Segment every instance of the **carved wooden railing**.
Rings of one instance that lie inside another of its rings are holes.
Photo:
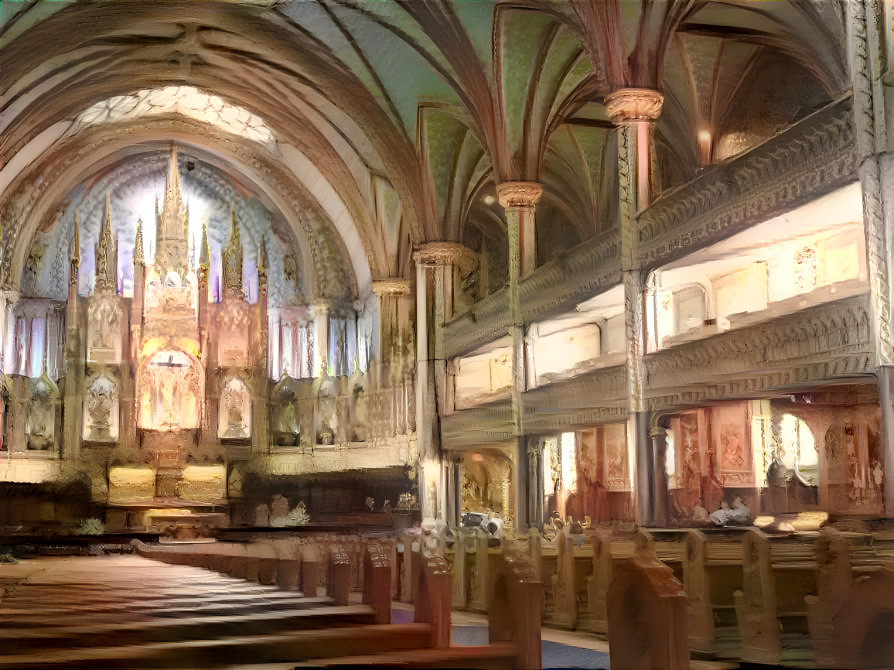
[[[522,314],[526,324],[562,311],[617,284],[620,280],[620,234],[613,229],[590,239],[570,250],[563,256],[540,267],[528,278],[521,282],[519,288]],[[445,325],[442,332],[446,357],[451,358],[464,354],[506,335],[510,322],[507,293],[504,289],[483,299]]]
[[[871,328],[871,309],[868,295],[861,295],[808,308],[755,325],[681,345],[644,357],[648,406],[653,411],[726,398],[736,398],[755,392],[875,372],[874,349]]]
[[[441,432],[444,445],[451,449],[488,443],[504,441],[511,438],[514,433],[511,410],[509,402],[504,402],[458,411],[441,417]]]
[[[637,217],[639,263],[644,270],[658,267],[826,193],[856,180],[858,163],[852,117],[852,98],[848,96],[805,118],[790,128],[725,164],[715,166],[691,182],[661,196]]]

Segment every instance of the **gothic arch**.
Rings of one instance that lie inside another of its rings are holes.
[[[335,272],[350,264],[352,272],[350,291],[356,294],[361,287],[369,286],[375,259],[363,254],[364,245],[357,229],[342,211],[341,227],[333,223],[331,217],[276,156],[256,145],[238,143],[233,137],[222,137],[197,122],[181,118],[174,118],[116,128],[111,137],[108,130],[99,128],[66,141],[43,160],[35,161],[28,173],[17,177],[0,202],[5,221],[13,222],[4,230],[2,280],[6,286],[18,287],[29,246],[36,230],[60,213],[63,199],[74,186],[113,163],[152,150],[152,143],[171,139],[197,149],[214,165],[244,184],[270,208],[283,216],[297,243],[304,268],[315,268],[317,275],[309,274],[309,293],[318,296],[327,279],[326,271]],[[328,234],[326,246],[334,255],[327,259],[312,249],[307,236]],[[41,180],[31,178],[31,173],[42,173]]]

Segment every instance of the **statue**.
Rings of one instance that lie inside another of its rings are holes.
[[[238,378],[232,378],[225,384],[220,403],[219,436],[223,439],[242,439],[250,436],[250,406],[247,389],[244,383]]]
[[[317,393],[318,426],[317,433],[317,443],[324,445],[333,445],[335,441],[337,427],[336,406],[336,399],[334,381],[324,371],[323,376],[319,378],[319,385]]]
[[[28,448],[42,450],[49,448],[53,441],[55,414],[50,388],[45,380],[41,378],[35,381],[33,386],[30,409],[26,428],[28,439]]]
[[[104,375],[94,378],[88,389],[88,396],[86,400],[86,407],[89,423],[85,428],[85,439],[104,441],[115,439],[117,435],[113,434],[112,415],[116,385],[110,378]]]

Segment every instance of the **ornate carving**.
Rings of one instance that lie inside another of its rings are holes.
[[[663,95],[659,92],[651,89],[625,88],[613,92],[605,97],[605,105],[613,124],[620,124],[633,121],[656,121],[660,115],[663,104]]]
[[[410,290],[410,281],[402,278],[390,278],[384,279],[374,280],[372,284],[373,292],[378,296],[398,296],[407,295]]]
[[[88,313],[88,361],[112,364],[120,363],[122,348],[122,310],[117,296],[109,295],[93,297],[89,302]]]
[[[782,134],[756,147],[731,163],[714,167],[684,187],[663,195],[637,217],[638,263],[642,269],[652,268],[703,247],[854,180],[857,168],[850,98],[846,98],[803,120]]]
[[[868,296],[859,296],[790,314],[759,325],[683,345],[644,357],[647,387],[647,408],[653,411],[701,403],[709,400],[741,397],[749,394],[827,380],[836,377],[873,373],[875,369]]]
[[[118,436],[118,422],[117,418],[118,398],[117,385],[114,379],[105,372],[95,374],[88,384],[88,389],[85,401],[85,414],[84,439],[88,441],[103,442],[114,442]]]
[[[501,206],[507,209],[512,208],[533,208],[541,197],[543,190],[541,184],[536,182],[518,181],[502,182],[497,187],[498,198]]]
[[[229,294],[241,297],[243,292],[243,251],[235,209],[233,209],[231,216],[231,230],[228,244],[223,253],[223,271],[226,289]]]
[[[441,266],[456,264],[461,257],[468,255],[474,255],[474,252],[460,243],[437,241],[428,243],[416,249],[413,256],[416,263],[428,266]]]
[[[249,165],[263,173],[271,190],[285,206],[286,215],[304,227],[307,233],[312,257],[303,258],[300,267],[310,268],[314,273],[309,282],[308,293],[324,286],[339,293],[338,298],[357,293],[356,283],[342,248],[334,241],[331,222],[304,187],[274,157],[261,151],[257,145],[248,145],[223,137],[208,124],[187,118],[154,118],[151,125],[162,135],[190,135],[210,150],[227,156],[238,164]],[[22,275],[21,259],[18,252],[19,238],[29,239],[44,217],[50,202],[47,198],[47,184],[61,184],[69,170],[87,155],[98,150],[100,144],[118,144],[125,146],[144,141],[145,123],[141,122],[89,130],[61,141],[56,155],[58,159],[41,172],[40,177],[30,178],[20,183],[14,192],[5,192],[0,200],[0,218],[4,221],[3,234],[0,240],[0,285],[18,286]],[[367,236],[362,236],[360,240],[369,258],[375,253]],[[329,251],[325,254],[318,251],[323,245]]]
[[[144,265],[144,252],[143,231],[142,233],[143,223],[140,217],[138,220],[135,239],[134,253],[133,258],[134,265]]]
[[[188,213],[181,196],[179,171],[176,145],[172,145],[162,212],[158,214],[156,202],[156,248],[154,264],[162,278],[172,271],[182,276],[187,271],[188,253]]]

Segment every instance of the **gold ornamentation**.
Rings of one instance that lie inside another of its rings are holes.
[[[475,253],[460,243],[440,241],[428,243],[418,248],[414,254],[415,263],[430,266],[441,266],[455,264],[459,259],[468,254],[470,255]]]
[[[407,295],[410,290],[410,281],[402,278],[388,278],[388,279],[373,280],[373,292],[378,296],[398,296]]]
[[[536,182],[520,181],[502,182],[497,187],[498,198],[501,206],[505,208],[530,208],[534,207],[540,198],[543,190],[541,184]]]
[[[605,100],[605,106],[613,123],[617,125],[633,121],[656,121],[660,115],[663,103],[663,96],[660,92],[650,89],[626,88],[615,91],[607,96]]]

